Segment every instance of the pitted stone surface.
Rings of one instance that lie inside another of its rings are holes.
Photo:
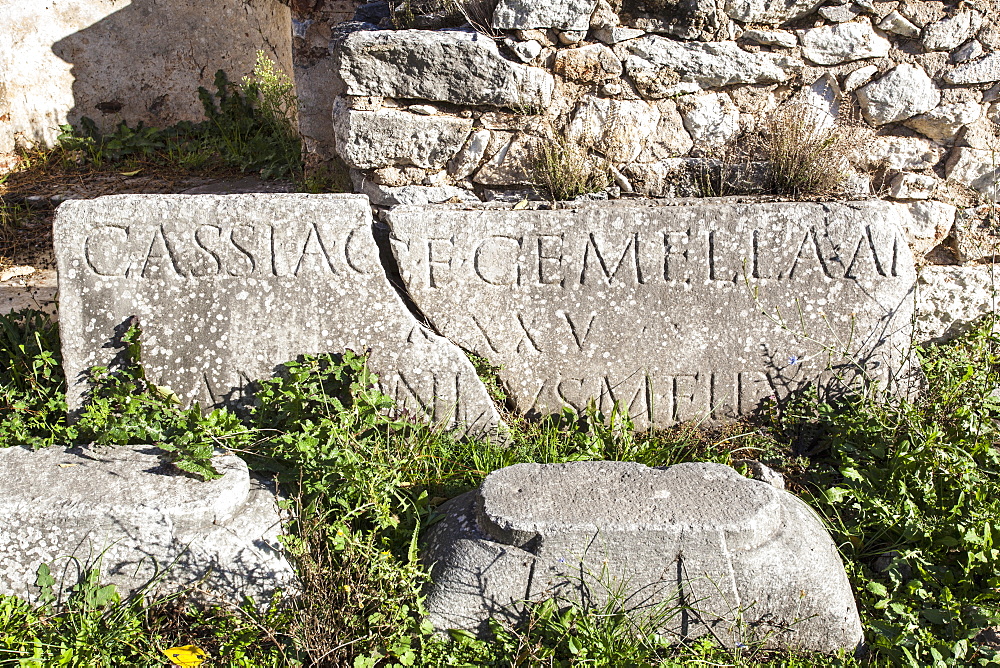
[[[561,30],[575,30],[586,31],[590,26],[591,17],[597,4],[597,0],[552,0],[548,2],[538,2],[534,0],[500,0],[493,13],[492,28],[503,30],[542,28],[555,28]]]
[[[827,371],[834,367],[840,377],[896,377],[906,366],[915,271],[902,227],[903,208],[884,202],[743,204],[725,200],[682,206],[651,202],[578,205],[556,210],[503,210],[496,207],[399,207],[387,213],[393,248],[409,295],[444,337],[500,366],[500,377],[518,411],[546,415],[567,406],[583,411],[591,398],[607,416],[616,403],[627,409],[637,426],[667,425],[690,420],[724,421],[755,410],[764,398],[817,382],[832,390],[838,386]]]
[[[745,478],[727,466],[710,463],[682,464],[659,470],[628,462],[576,462],[556,465],[519,464],[489,474],[480,489],[457,498],[441,507],[444,519],[432,527],[425,538],[423,559],[434,567],[426,608],[436,629],[461,628],[484,634],[490,617],[516,623],[523,613],[523,602],[557,597],[600,606],[612,590],[638,616],[658,605],[691,606],[664,622],[661,632],[687,639],[709,633],[728,645],[758,640],[770,646],[826,651],[855,648],[863,637],[854,599],[836,548],[817,517],[802,501],[770,484]]]
[[[200,591],[207,598],[239,604],[245,594],[265,604],[274,591],[295,585],[294,571],[283,555],[278,539],[281,529],[275,494],[250,476],[246,464],[233,454],[217,455],[213,463],[223,477],[205,483],[186,476],[161,462],[161,453],[153,447],[137,446],[65,449],[57,446],[34,451],[24,447],[0,448],[0,469],[4,476],[5,493],[0,501],[0,593],[26,596],[40,563],[47,563],[54,574],[64,569],[66,557],[76,557],[84,565],[100,559],[105,578],[127,594],[146,583],[159,569],[168,568],[160,588],[177,590],[208,576]]]
[[[335,52],[338,73],[345,83],[347,95],[397,97],[447,102],[466,105],[491,105],[517,109],[544,108],[550,104],[554,85],[554,77],[543,69],[512,62],[504,58],[493,40],[477,32],[408,30],[393,31],[356,31],[343,40]]]
[[[124,195],[63,203],[56,213],[54,239],[61,291],[60,320],[70,408],[80,407],[87,388],[86,372],[94,365],[113,366],[121,348],[113,342],[127,319],[137,315],[143,331],[143,364],[152,383],[171,388],[186,405],[198,401],[202,406],[239,405],[249,399],[243,393],[252,381],[271,377],[283,363],[304,354],[370,351],[369,363],[383,389],[407,407],[445,427],[482,431],[495,428],[499,417],[471,364],[460,349],[419,325],[392,288],[379,260],[367,198],[357,195]]]

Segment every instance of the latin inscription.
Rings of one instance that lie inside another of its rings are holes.
[[[279,227],[266,224],[221,224],[207,223],[199,226],[182,228],[168,224],[158,225],[109,225],[97,227],[87,236],[83,246],[86,266],[96,275],[137,279],[183,279],[219,276],[238,277],[335,276],[343,272],[370,274],[378,269],[377,260],[372,253],[370,231],[361,227],[339,236],[318,223],[288,224]]]

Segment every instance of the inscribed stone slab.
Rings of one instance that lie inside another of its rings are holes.
[[[779,397],[814,382],[830,391],[861,379],[887,380],[902,375],[908,355],[915,271],[895,206],[880,202],[830,203],[747,203],[700,201],[681,206],[658,203],[583,204],[557,210],[514,210],[491,207],[397,207],[388,213],[392,246],[410,297],[444,337],[500,366],[500,376],[518,410],[531,414],[553,413],[566,406],[582,411],[592,398],[606,415],[617,402],[628,409],[637,426],[668,425],[687,420],[726,420],[755,410],[766,396]]]
[[[71,409],[81,406],[87,386],[85,374],[94,365],[110,366],[119,352],[113,340],[129,316],[138,316],[144,334],[143,362],[151,382],[171,388],[186,405],[198,400],[204,407],[246,402],[245,388],[251,381],[271,377],[281,364],[303,354],[370,351],[369,365],[380,377],[381,387],[409,409],[420,409],[440,425],[482,431],[496,427],[499,417],[473,367],[460,349],[418,324],[391,286],[380,262],[367,198],[351,195],[260,194],[256,195],[124,195],[64,203],[57,211],[54,232],[61,297],[60,310],[63,352]]]

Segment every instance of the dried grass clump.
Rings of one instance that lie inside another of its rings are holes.
[[[850,119],[831,122],[825,111],[811,105],[798,103],[780,107],[765,118],[758,128],[757,141],[759,151],[770,165],[770,187],[773,193],[797,198],[836,195],[842,193],[849,178],[854,172],[852,164],[861,149],[873,136],[872,130],[858,120]]]
[[[495,38],[503,37],[503,32],[492,28],[492,21],[498,0],[454,0],[455,4],[468,23],[479,33]]]
[[[552,199],[558,201],[570,200],[581,195],[605,190],[613,183],[610,167],[606,160],[590,155],[586,149],[562,137],[542,144],[535,159],[536,180],[547,189]]]

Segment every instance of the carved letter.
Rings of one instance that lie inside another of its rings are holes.
[[[627,273],[633,276],[636,284],[644,283],[639,260],[639,242],[638,233],[629,235],[619,258],[612,269],[609,266],[600,250],[595,234],[590,233],[584,251],[583,263],[580,280],[581,285],[586,283],[588,270],[590,266],[589,260],[592,248],[605,281],[610,285],[624,267],[634,267],[634,273],[628,271]],[[630,261],[626,264],[626,258],[630,256]]]
[[[522,240],[518,238],[506,236],[491,236],[479,243],[474,252],[473,264],[476,274],[486,283],[497,286],[520,284],[521,274],[519,256]]]
[[[454,247],[454,242],[450,239],[432,238],[427,240],[427,256],[428,276],[427,283],[429,288],[438,288],[450,272],[452,260],[452,254]]]
[[[194,232],[195,246],[206,252],[198,254],[198,259],[193,262],[190,268],[190,274],[197,277],[218,274],[222,266],[217,249],[221,245],[222,229],[217,226],[205,224],[198,227]]]
[[[563,236],[549,235],[539,235],[537,240],[538,262],[538,283],[542,285],[557,284],[563,286],[562,260],[563,256]]]
[[[125,276],[130,266],[129,238],[130,232],[128,227],[106,226],[96,228],[87,236],[84,246],[84,252],[86,263],[94,273],[103,276]]]
[[[571,333],[577,345],[578,349],[582,351],[588,337],[592,329],[596,316],[595,312],[590,313],[585,328],[581,326],[586,316],[579,318],[580,324],[575,323],[568,312],[561,311],[557,313],[563,316],[567,323]]]

